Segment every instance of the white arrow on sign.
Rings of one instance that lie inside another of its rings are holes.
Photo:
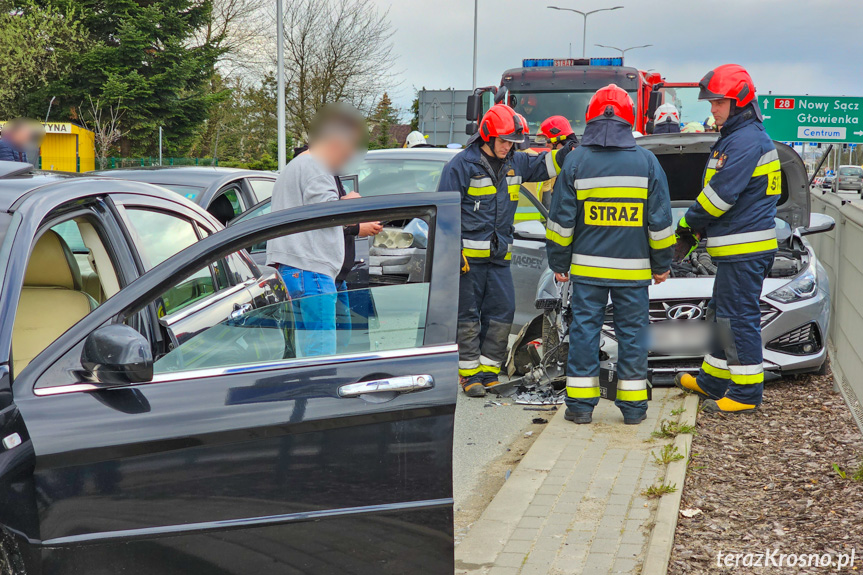
[[[859,136],[863,136],[863,131],[855,131],[857,132],[853,132],[853,134]]]
[[[763,119],[771,119],[771,116],[765,115],[763,115]]]
[[[764,109],[767,109],[768,107],[769,100],[766,97],[763,102],[764,102]]]

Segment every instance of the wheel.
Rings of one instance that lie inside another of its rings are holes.
[[[554,350],[554,357],[547,360],[551,362],[565,363],[568,355],[568,343],[560,344],[560,339],[556,324],[556,314],[553,312],[546,312],[543,316],[542,329],[543,357],[548,352]]]

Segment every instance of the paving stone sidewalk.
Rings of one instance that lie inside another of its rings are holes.
[[[657,388],[654,392],[646,420],[640,426],[626,426],[613,402],[602,400],[596,409],[592,425],[575,425],[565,420],[561,408],[488,507],[456,549],[456,573],[475,575],[514,575],[639,573],[658,504],[640,495],[645,488],[663,480],[666,468],[654,462],[651,452],[659,450],[668,440],[649,440],[663,419],[678,421],[671,411],[683,406],[683,395],[675,388]]]

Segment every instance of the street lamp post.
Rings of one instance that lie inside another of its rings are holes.
[[[596,46],[616,50],[620,52],[622,58],[624,58],[626,52],[630,50],[651,47],[654,45],[650,44],[638,46],[634,46],[623,49],[617,47],[598,44],[594,44]]]
[[[477,46],[478,24],[478,0],[474,0],[474,19],[473,42],[473,82],[472,89],[477,88]]]
[[[582,58],[585,58],[586,48],[586,25],[588,16],[595,13],[605,11],[610,11],[625,8],[622,6],[617,6],[609,8],[603,8],[585,12],[573,9],[554,6],[547,6],[547,8],[556,10],[573,12],[583,16],[583,41]]]
[[[278,170],[284,169],[286,162],[286,143],[285,92],[284,48],[283,0],[276,0],[277,50],[277,127],[278,149]]]

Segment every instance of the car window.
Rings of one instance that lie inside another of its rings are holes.
[[[254,208],[248,211],[232,223],[233,224],[237,223],[270,213],[272,209],[271,206],[271,201],[265,201]],[[266,251],[266,242],[264,241],[247,248],[250,253],[260,253]]]
[[[283,295],[253,309],[235,305],[229,317],[218,318],[155,362],[155,371],[158,375],[193,370],[232,367],[335,355],[376,352],[411,348],[423,345],[429,290],[428,277],[423,277],[417,282],[369,287],[362,286],[331,293],[320,293],[304,287],[304,291],[288,297]],[[317,281],[309,280],[308,285],[318,285]]]
[[[863,168],[853,167],[847,168],[840,168],[839,173],[840,175],[849,176],[863,176]]]
[[[275,181],[268,179],[248,179],[249,183],[254,193],[255,197],[258,202],[271,198]]]
[[[192,186],[173,184],[157,184],[183,196],[191,201],[196,202],[199,195],[203,192],[203,188]]]
[[[386,159],[374,160],[368,158],[346,169],[346,173],[357,174],[361,194],[366,197],[390,194],[436,191],[445,162],[429,160],[401,159]]]
[[[189,220],[162,212],[133,208],[127,208],[127,215],[131,225],[136,246],[147,271],[166,260],[178,252],[198,241],[198,237],[192,224]],[[209,266],[179,283],[164,294],[155,305],[160,317],[173,313],[214,293],[219,289]],[[224,287],[229,285],[226,280]]]
[[[113,261],[106,247],[98,218],[82,215],[52,225],[39,236],[29,256],[13,329],[13,371],[17,374],[60,335],[86,316],[119,290],[118,278]],[[76,246],[74,251],[70,242]]]

